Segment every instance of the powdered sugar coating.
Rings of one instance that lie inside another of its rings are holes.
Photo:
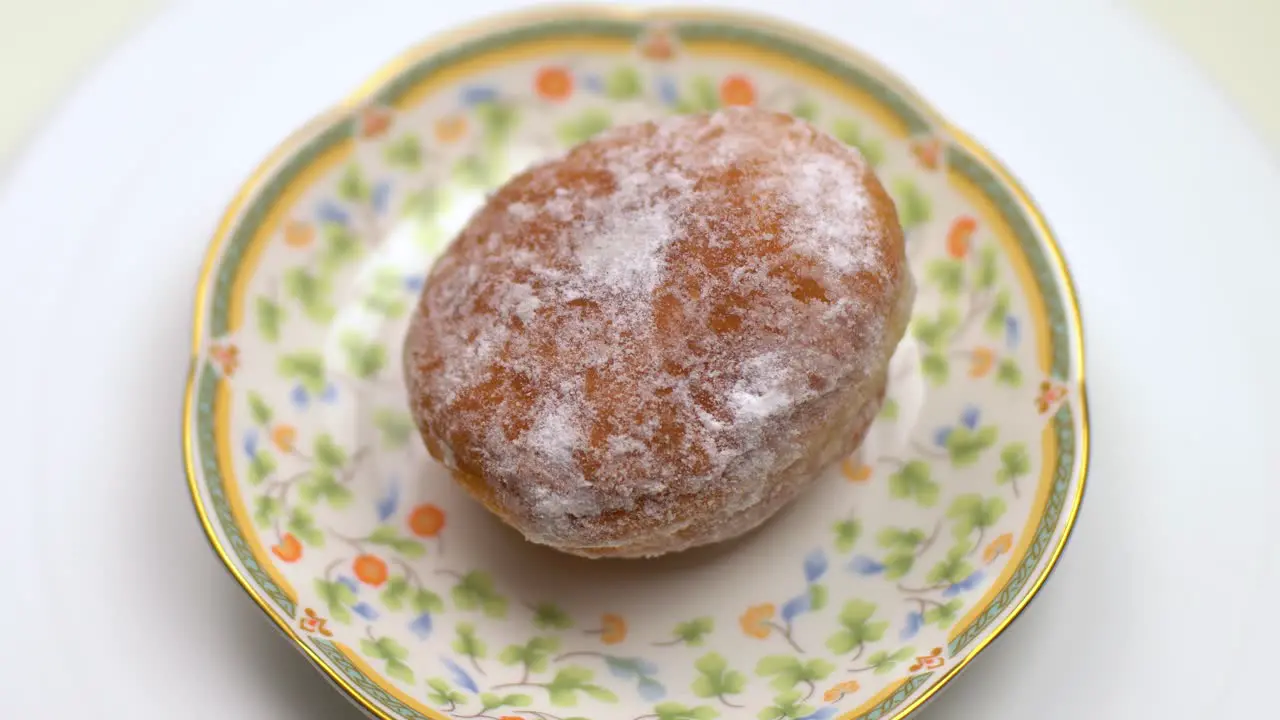
[[[532,539],[585,554],[649,554],[723,539],[762,522],[826,464],[855,447],[881,400],[886,365],[905,327],[914,292],[892,203],[858,153],[795,118],[756,110],[728,109],[708,115],[682,117],[618,128],[516,177],[492,197],[433,266],[405,342],[405,368],[414,415],[429,447],[479,498]]]

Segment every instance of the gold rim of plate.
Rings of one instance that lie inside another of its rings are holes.
[[[1061,534],[1040,574],[1031,580],[1029,589],[994,629],[981,638],[935,683],[894,711],[893,718],[906,718],[927,704],[1007,629],[1037,595],[1054,568],[1072,534],[1086,488],[1090,454],[1090,436],[1084,360],[1083,323],[1075,286],[1057,239],[1027,190],[987,148],[949,121],[905,81],[871,57],[847,45],[805,27],[770,16],[747,12],[677,7],[654,9],[569,5],[557,5],[531,10],[505,13],[445,31],[406,50],[382,66],[343,100],[301,125],[265,156],[232,197],[208,245],[197,282],[188,376],[184,394],[182,435],[185,471],[194,506],[209,543],[232,576],[255,603],[325,677],[365,712],[381,720],[398,720],[361,693],[348,679],[333,669],[294,629],[267,605],[238,568],[220,540],[200,493],[195,465],[193,406],[203,341],[209,289],[220,254],[239,215],[273,170],[318,128],[336,122],[369,102],[384,85],[425,58],[460,43],[526,24],[567,18],[661,22],[722,21],[787,35],[832,56],[876,70],[877,78],[916,103],[916,108],[949,134],[949,139],[981,161],[1007,188],[1038,233],[1046,240],[1045,248],[1061,286],[1065,306],[1076,332],[1069,333],[1071,360],[1077,371],[1074,381],[1080,416],[1079,463]]]

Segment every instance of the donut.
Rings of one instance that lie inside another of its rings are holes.
[[[834,463],[858,449],[884,399],[889,361],[904,334],[915,294],[894,204],[861,154],[800,119],[757,109],[735,108],[618,126],[515,176],[492,194],[433,264],[412,315],[402,359],[410,409],[426,448],[467,492],[530,541],[584,557],[646,557],[724,541],[753,530],[784,507]]]

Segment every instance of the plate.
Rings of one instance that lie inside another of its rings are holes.
[[[740,13],[672,11],[645,14],[576,9],[507,16],[452,33],[406,53],[343,104],[300,130],[262,163],[229,207],[211,245],[198,290],[192,368],[184,417],[184,443],[191,491],[206,533],[235,578],[308,657],[363,708],[379,718],[655,718],[677,720],[744,717],[809,719],[905,717],[933,696],[1012,621],[1041,586],[1067,542],[1083,493],[1089,443],[1079,311],[1060,251],[1030,198],[995,160],[873,60],[799,28]],[[583,561],[527,544],[466,498],[420,448],[405,408],[398,361],[407,314],[432,259],[496,185],[529,163],[582,141],[611,124],[750,103],[801,115],[863,152],[892,191],[921,289],[907,339],[894,358],[889,398],[864,447],[765,528],[735,543],[644,562]]]

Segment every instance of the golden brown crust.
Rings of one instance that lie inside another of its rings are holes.
[[[799,120],[763,111],[736,110],[619,128],[516,177],[491,197],[433,268],[412,322],[403,357],[413,414],[431,454],[452,469],[461,486],[530,539],[586,556],[653,555],[726,539],[757,526],[797,495],[824,467],[857,448],[882,400],[887,363],[905,329],[914,292],[893,203],[859,155]]]

